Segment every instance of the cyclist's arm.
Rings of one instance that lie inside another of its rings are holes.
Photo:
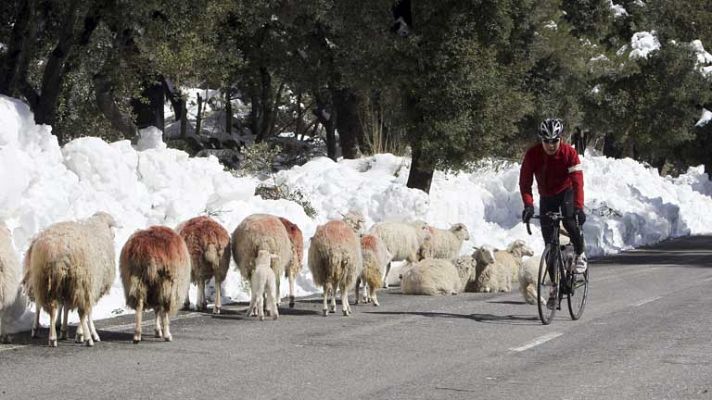
[[[568,170],[572,183],[574,195],[574,207],[578,209],[583,209],[584,205],[584,190],[583,171],[581,162],[577,152],[573,150],[570,160]]]
[[[533,205],[534,201],[533,200],[532,188],[534,171],[532,156],[529,150],[525,155],[520,169],[519,182],[520,191],[524,205]]]

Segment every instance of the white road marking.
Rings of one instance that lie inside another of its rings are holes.
[[[553,332],[548,334],[547,334],[535,339],[532,341],[524,345],[519,347],[511,348],[508,350],[515,352],[519,352],[524,351],[544,343],[556,338],[564,334],[560,332]]]
[[[638,307],[651,302],[658,300],[662,298],[662,296],[655,296],[657,297],[653,297],[642,300],[636,303],[632,304],[633,307]]]
[[[712,280],[712,277],[708,277],[708,278],[701,280],[704,282],[706,282]]]
[[[114,332],[130,330],[135,328],[135,322],[126,324],[108,326],[99,328],[98,330],[110,331],[114,331]],[[170,322],[177,320],[192,318],[201,316],[206,314],[199,313],[193,312],[195,313],[191,313],[180,315],[170,318]],[[146,326],[155,325],[155,316],[146,321],[141,324],[142,327]]]
[[[5,351],[21,348],[25,347],[27,346],[21,345],[12,345],[8,346],[0,346],[0,352]]]

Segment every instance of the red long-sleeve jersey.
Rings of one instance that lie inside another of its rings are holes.
[[[545,153],[542,144],[537,144],[526,151],[520,170],[519,183],[522,199],[525,205],[533,205],[532,184],[535,176],[540,196],[554,196],[573,186],[574,196],[574,207],[582,209],[584,204],[583,175],[581,163],[576,151],[572,146],[562,142],[555,154],[550,156]]]

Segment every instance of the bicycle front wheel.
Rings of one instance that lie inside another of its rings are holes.
[[[568,307],[570,315],[573,320],[578,320],[582,315],[587,301],[589,277],[589,268],[584,273],[582,277],[577,277],[578,279],[574,278],[572,283],[572,290],[569,291],[568,298]]]
[[[538,274],[537,295],[537,303],[540,320],[545,325],[550,324],[555,314],[559,298],[555,291],[558,287],[559,283],[558,265],[553,265],[551,269],[554,274],[553,277],[549,272],[546,260],[551,259],[555,264],[558,263],[558,257],[554,257],[551,251],[556,251],[549,245],[547,245],[541,257]],[[549,297],[554,293],[555,301],[553,305],[547,305]]]

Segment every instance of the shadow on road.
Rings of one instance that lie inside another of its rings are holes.
[[[375,311],[373,312],[364,312],[370,314],[397,315],[415,315],[436,318],[452,318],[469,319],[477,322],[516,325],[539,325],[537,315],[504,315],[482,314],[459,314],[435,312],[395,312]]]
[[[670,239],[654,245],[654,247],[648,246],[625,252],[615,255],[592,259],[592,263],[603,265],[615,264],[626,265],[664,265],[674,267],[685,267],[708,268],[712,268],[712,236],[696,236],[694,237],[685,237],[684,240],[678,239]]]

